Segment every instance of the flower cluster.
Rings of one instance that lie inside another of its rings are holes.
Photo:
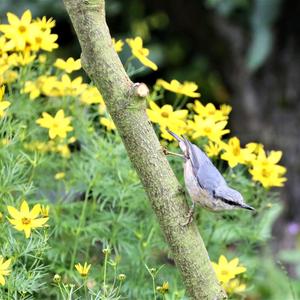
[[[50,140],[46,142],[42,141],[33,141],[29,143],[25,143],[24,146],[25,149],[33,152],[46,153],[57,153],[61,155],[61,156],[65,158],[69,158],[71,154],[70,147],[69,149],[69,144],[73,144],[76,140],[73,136],[66,141],[62,140],[57,141],[51,140]]]
[[[162,138],[171,141],[175,139],[165,130],[168,128],[179,135],[186,135],[194,140],[201,139],[204,144],[204,149],[209,157],[218,157],[227,162],[230,167],[233,168],[239,165],[243,165],[247,167],[254,181],[258,181],[266,188],[274,186],[281,187],[286,180],[284,176],[286,172],[286,168],[282,166],[278,165],[282,155],[282,151],[271,151],[269,157],[265,151],[263,145],[255,143],[249,143],[242,147],[240,141],[237,137],[233,137],[226,140],[224,137],[231,131],[226,128],[232,107],[223,103],[218,110],[212,102],[205,105],[196,99],[191,106],[192,110],[182,109],[175,110],[171,105],[165,104],[160,107],[152,100],[150,100],[147,112],[149,118],[153,123],[158,124],[160,129]],[[161,79],[157,81],[156,86],[175,93],[180,97],[198,97],[200,94],[196,92],[198,87],[195,83],[187,82],[183,83],[173,80],[169,83]]]
[[[228,294],[234,294],[243,292],[246,288],[246,285],[240,282],[240,280],[236,277],[240,274],[246,272],[246,268],[242,266],[239,266],[239,259],[235,258],[230,261],[229,262],[223,254],[219,258],[218,264],[212,261],[212,265],[214,269],[218,279],[221,283],[223,287]]]
[[[0,37],[0,84],[14,82],[18,76],[19,68],[26,65],[32,65],[38,61],[43,66],[50,66],[50,69],[45,76],[44,74],[30,80],[26,81],[21,92],[29,95],[29,99],[33,100],[45,97],[50,97],[54,98],[63,97],[76,97],[83,105],[99,105],[99,123],[109,130],[115,130],[115,126],[108,114],[106,108],[103,98],[97,88],[84,83],[81,76],[71,78],[69,74],[73,72],[81,69],[81,60],[70,57],[65,60],[58,57],[52,65],[48,61],[47,55],[39,54],[39,51],[51,51],[59,46],[56,42],[57,35],[52,33],[51,31],[55,25],[55,20],[44,17],[41,19],[32,20],[31,12],[27,9],[20,18],[11,13],[7,13],[8,24],[0,24],[0,31],[4,33]],[[66,138],[68,132],[73,130],[70,117],[65,117],[65,111],[61,109],[53,116],[47,112],[43,112],[42,117],[38,119],[36,123],[43,127],[48,129],[50,139],[60,138],[61,140]],[[36,147],[30,146],[42,151],[62,152],[65,157],[69,155],[66,144],[62,147],[60,140],[59,144],[53,145],[52,143],[36,142]],[[0,117],[4,116],[4,111],[9,107],[11,103],[3,99],[4,91],[4,87],[0,87]],[[142,55],[148,56],[144,52],[148,49],[142,48],[143,55],[140,53],[137,43],[133,43],[134,50],[132,51],[142,60]],[[124,44],[122,40],[116,41],[113,39],[116,51],[121,52]]]
[[[14,82],[18,76],[14,68],[18,66],[22,66],[31,63],[35,60],[37,52],[40,50],[50,52],[59,47],[56,41],[58,37],[56,34],[51,33],[51,29],[55,26],[55,21],[51,18],[47,20],[46,17],[39,19],[33,20],[30,10],[26,10],[20,18],[11,13],[7,13],[8,24],[0,24],[0,32],[4,33],[0,37],[0,84]]]
[[[87,86],[86,84],[82,83],[82,77],[80,76],[72,80],[67,74],[63,74],[60,79],[56,76],[47,76],[43,75],[38,77],[35,81],[26,81],[24,88],[22,91],[23,93],[27,93],[30,95],[30,99],[33,100],[37,98],[42,95],[43,96],[53,97],[74,96],[78,96],[82,94],[86,90]]]

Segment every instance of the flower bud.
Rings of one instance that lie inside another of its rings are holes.
[[[60,283],[61,281],[61,276],[59,274],[55,274],[53,278],[53,282],[56,283]]]
[[[104,255],[109,255],[111,251],[108,247],[106,249],[105,247],[102,251]]]
[[[126,279],[126,275],[124,274],[119,274],[118,276],[118,280],[121,281],[125,281]]]

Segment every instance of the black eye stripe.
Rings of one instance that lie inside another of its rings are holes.
[[[218,199],[225,203],[230,205],[235,206],[241,207],[242,206],[238,203],[221,197],[216,198]]]

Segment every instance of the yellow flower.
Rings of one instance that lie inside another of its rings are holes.
[[[0,75],[0,86],[4,84],[11,83],[15,81],[18,77],[19,76],[17,72],[9,70],[8,70],[1,75],[1,72]]]
[[[116,128],[116,127],[113,121],[109,118],[101,117],[100,122],[103,126],[105,126],[108,131],[115,130]]]
[[[188,110],[180,110],[174,111],[172,106],[167,104],[162,106],[161,109],[154,101],[150,101],[149,104],[150,108],[147,110],[147,114],[150,120],[154,123],[159,124],[162,132],[162,137],[168,140],[173,140],[173,138],[166,130],[167,126],[171,130],[175,132],[180,135],[186,133],[186,125],[185,120],[188,114]]]
[[[54,49],[58,48],[58,44],[56,42],[58,38],[58,34],[53,34],[48,30],[42,30],[39,25],[40,24],[34,23],[33,24],[33,28],[31,32],[29,40],[30,40],[30,44],[31,50],[36,51],[37,51],[41,49],[50,52]]]
[[[47,60],[47,55],[43,54],[40,54],[38,57],[38,61],[42,64],[44,64]]]
[[[288,179],[282,176],[286,173],[286,168],[282,166],[277,164],[280,160],[282,156],[282,151],[271,151],[268,157],[263,148],[260,148],[256,159],[251,161],[251,167],[249,171],[251,173],[253,180],[258,181],[266,188],[272,187],[274,186],[278,187],[282,187],[284,182]]]
[[[222,104],[220,107],[220,109],[224,116],[228,116],[232,110],[232,107],[230,105]]]
[[[47,80],[48,80],[47,76],[39,76],[36,81],[26,81],[25,84],[24,88],[20,91],[23,93],[29,93],[30,95],[30,100],[33,100],[40,96],[41,93],[44,85]]]
[[[41,209],[40,204],[38,204],[34,205],[33,209],[29,211],[29,208],[28,203],[24,200],[22,203],[19,211],[15,208],[11,206],[7,206],[8,211],[12,218],[12,219],[8,218],[9,222],[13,225],[14,225],[15,229],[19,231],[24,231],[26,238],[29,238],[31,234],[31,230],[36,228],[41,227],[48,221],[48,218],[37,218],[40,213]]]
[[[246,268],[242,266],[238,266],[239,264],[239,259],[237,258],[232,259],[231,261],[227,261],[226,257],[222,254],[219,258],[218,264],[212,261],[212,265],[216,273],[218,279],[221,283],[225,284],[227,283],[237,275],[243,273],[247,270]]]
[[[26,10],[20,19],[15,15],[9,12],[7,14],[8,24],[1,24],[0,27],[0,31],[4,32],[5,37],[11,40],[16,50],[24,50],[26,46],[26,43],[30,43],[30,33],[32,32],[32,28],[33,24],[31,22],[32,18],[30,10]]]
[[[168,293],[169,289],[169,283],[167,282],[163,282],[163,285],[162,286],[158,286],[156,289],[158,292],[164,295],[164,294]]]
[[[81,94],[86,88],[86,84],[82,84],[82,77],[80,76],[71,81],[70,77],[66,74],[65,74],[63,75],[62,75],[60,83],[59,81],[60,86],[62,95],[76,96]]]
[[[33,22],[38,25],[41,30],[44,31],[51,30],[55,25],[55,20],[53,18],[49,18],[47,21],[46,16],[43,16],[42,19],[38,18]]]
[[[82,277],[86,277],[88,275],[91,265],[90,263],[88,266],[86,261],[83,266],[79,263],[76,264],[75,267],[78,272]]]
[[[245,164],[252,161],[255,157],[255,156],[249,148],[241,148],[239,139],[237,137],[233,137],[229,139],[228,144],[224,144],[224,148],[225,152],[221,155],[221,159],[228,161],[229,166],[232,168],[239,164]]]
[[[61,82],[54,76],[50,76],[48,77],[44,76],[40,76],[39,79],[41,79],[42,84],[41,87],[41,92],[45,95],[51,97],[63,96],[63,88]]]
[[[81,69],[81,61],[80,59],[74,60],[74,58],[73,57],[69,57],[66,61],[60,58],[56,59],[54,66],[58,68],[63,70],[68,73],[72,73],[74,71]]]
[[[66,117],[64,116],[64,112],[61,108],[56,114],[54,118],[49,114],[47,112],[43,112],[42,117],[43,118],[39,118],[36,122],[38,124],[42,127],[50,129],[49,130],[49,136],[52,140],[53,139],[57,136],[63,138],[67,137],[67,132],[69,132],[73,130],[73,126],[70,126],[71,121],[71,117]]]
[[[239,282],[241,281],[237,279],[232,279],[227,283],[222,285],[225,290],[228,294],[236,294],[241,293],[246,290],[246,285]]]
[[[222,136],[230,132],[231,131],[227,129],[223,129],[227,126],[227,121],[215,121],[214,118],[204,118],[204,119],[197,115],[194,115],[194,122],[190,120],[188,121],[188,125],[193,131],[192,137],[193,139],[197,139],[199,137],[206,137],[210,140],[215,141],[213,142],[218,142],[220,141]]]
[[[11,103],[9,101],[5,101],[3,98],[5,91],[5,86],[1,86],[3,87],[0,87],[0,118],[4,116],[4,111],[9,107]]]
[[[112,41],[115,51],[118,53],[122,51],[124,44],[125,43],[121,40],[116,41],[115,38],[112,38]]]
[[[80,100],[82,103],[90,105],[91,104],[95,104],[99,103],[103,108],[105,108],[105,104],[102,96],[96,87],[89,87],[81,94],[80,99]]]
[[[222,149],[221,145],[219,144],[221,143],[217,143],[215,142],[209,141],[208,144],[206,144],[204,148],[206,153],[209,157],[217,157]]]
[[[126,39],[127,44],[129,45],[132,51],[132,54],[144,65],[154,70],[155,72],[158,68],[157,65],[154,63],[149,59],[146,57],[149,55],[149,51],[147,48],[143,48],[143,42],[141,38],[142,37],[137,37],[134,39]]]
[[[50,210],[49,205],[41,205],[41,209],[40,214],[41,212],[42,217],[49,217],[49,208]]]
[[[9,44],[10,48],[13,48],[18,51],[31,51],[37,51],[41,49],[47,51],[51,51],[59,46],[55,42],[58,37],[56,34],[51,34],[51,28],[56,24],[51,17],[48,21],[45,17],[32,22],[32,18],[30,10],[26,10],[20,19],[15,15],[11,13],[7,13],[8,23],[10,24],[4,24],[0,25],[0,31],[2,31],[7,39],[9,39]]]
[[[7,259],[6,262],[2,256],[0,256],[0,285],[4,286],[5,284],[5,280],[4,276],[6,276],[10,274],[11,270],[9,270],[9,267],[11,263],[11,259]]]
[[[221,110],[217,110],[213,103],[209,103],[204,106],[200,101],[196,100],[193,106],[194,111],[202,118],[212,117],[215,121],[220,121],[227,120],[228,118],[228,116],[224,114]]]
[[[67,144],[59,144],[61,145],[57,145],[57,147],[53,149],[53,151],[59,153],[62,157],[66,158],[70,158],[71,154],[71,152]]]
[[[253,142],[246,144],[246,148],[250,149],[248,150],[255,154],[258,154],[259,152],[260,151],[264,149],[264,148],[263,144],[259,143],[256,143]]]
[[[1,36],[0,37],[0,56],[1,58],[4,54],[5,53],[12,50],[14,46],[15,45],[11,42],[8,42],[5,36],[3,35]]]
[[[55,174],[55,178],[56,180],[60,180],[64,178],[65,177],[65,173],[64,172],[60,172]]]
[[[36,57],[36,55],[35,54],[31,55],[30,51],[27,51],[27,50],[17,54],[15,53],[13,53],[13,54],[9,56],[9,63],[14,66],[24,66],[29,64],[33,62]]]
[[[178,94],[182,94],[192,98],[199,97],[200,97],[200,93],[195,91],[198,89],[197,83],[191,82],[185,81],[183,84],[176,80],[173,80],[169,83],[164,80],[160,79],[158,79],[156,83],[156,85],[161,86],[165,89]]]

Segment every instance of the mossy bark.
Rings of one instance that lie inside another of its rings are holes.
[[[163,152],[160,144],[151,124],[146,115],[146,100],[141,95],[140,91],[146,92],[144,88],[141,89],[139,84],[133,84],[128,77],[118,56],[114,50],[109,31],[105,18],[105,5],[104,0],[64,0],[67,9],[78,37],[82,50],[82,66],[99,89],[105,100],[109,112],[118,129],[133,165],[139,176],[151,202],[153,209],[156,214],[162,230],[172,251],[175,262],[181,273],[191,299],[202,299],[215,300],[227,298],[224,291],[218,282],[210,262],[206,248],[195,224],[184,227],[180,226],[186,221],[188,210],[185,199],[184,191],[178,182]]]

